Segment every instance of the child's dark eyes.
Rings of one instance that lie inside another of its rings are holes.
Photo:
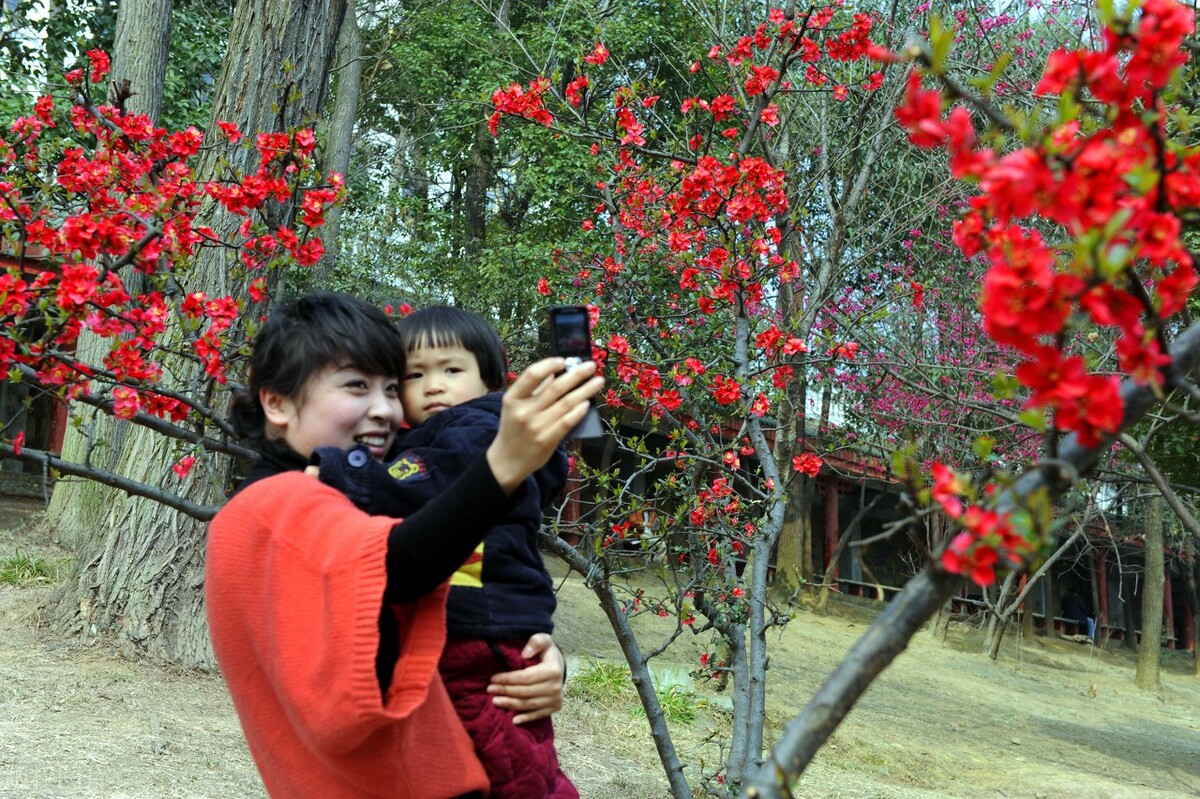
[[[419,379],[423,375],[419,372],[410,372],[405,374],[403,378],[404,381],[409,381]]]

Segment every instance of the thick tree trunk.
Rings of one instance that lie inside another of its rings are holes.
[[[1142,599],[1141,638],[1139,644],[1135,678],[1135,684],[1141,689],[1154,691],[1161,689],[1160,671],[1161,645],[1160,639],[1163,617],[1164,585],[1163,524],[1163,501],[1159,496],[1148,501],[1145,523],[1145,564]]]
[[[118,92],[129,95],[123,104],[127,112],[145,114],[157,123],[161,112],[170,38],[172,0],[123,0],[118,9],[112,59],[110,102],[118,100]],[[62,480],[52,495],[49,514],[61,543],[72,548],[92,530],[102,526],[114,506],[123,501],[124,494],[90,481]],[[115,471],[131,427],[130,423],[118,420],[87,406],[77,405],[73,410],[82,423],[67,428],[61,456],[67,461],[87,462],[109,471]],[[99,363],[114,343],[83,330],[75,354],[84,363]],[[129,284],[129,269],[121,276]]]
[[[353,0],[347,0],[347,6],[337,46],[336,91],[326,137],[326,154],[323,172],[327,175],[334,172],[344,175],[349,171],[354,140],[354,131],[362,80],[362,58],[363,44]],[[325,254],[314,270],[312,286],[320,287],[325,286],[337,261],[338,251],[338,237],[342,207],[336,205],[326,213],[326,224],[320,232],[325,246]]]
[[[73,572],[46,603],[46,617],[57,629],[88,634],[108,633],[128,652],[190,667],[212,667],[202,604],[205,524],[145,499],[111,494],[89,484],[77,491],[66,483],[56,489],[50,516],[61,539],[73,541],[77,553]],[[260,130],[283,130],[314,121],[323,103],[334,45],[347,0],[241,0],[234,11],[229,48],[215,94],[209,138],[214,140],[215,120],[231,121],[250,137]],[[155,484],[174,479],[169,467],[176,458],[166,440],[137,426],[125,432],[107,433],[103,455],[122,474]],[[189,277],[190,289],[217,295],[243,296],[244,282],[232,253],[210,249],[199,259]],[[206,506],[218,503],[228,464],[223,459],[194,471],[182,488],[186,497]],[[240,221],[218,212],[215,203],[203,222],[228,237]],[[258,157],[252,148],[227,156],[233,170],[254,171]],[[229,154],[215,150],[207,153],[197,168],[200,177],[217,174],[218,159]],[[201,377],[186,369],[174,374],[178,386],[203,385]],[[278,224],[290,217],[290,207],[273,208],[267,224]]]
[[[124,105],[125,111],[145,114],[157,123],[161,115],[169,49],[173,0],[121,0],[117,15],[110,78],[113,88],[109,98],[114,100],[124,93],[123,87],[127,85],[130,94]]]

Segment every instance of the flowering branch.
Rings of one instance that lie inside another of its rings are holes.
[[[175,492],[130,479],[89,465],[66,461],[48,452],[20,447],[7,443],[0,442],[0,458],[10,458],[39,464],[54,470],[61,474],[84,478],[125,492],[130,495],[144,497],[176,510],[200,521],[210,521],[215,515],[219,507],[197,504],[181,497]]]
[[[912,637],[961,587],[964,579],[933,564],[911,579],[859,639],[798,716],[789,721],[766,762],[751,782],[746,796],[758,799],[782,799],[794,796],[788,786],[806,767],[873,681],[907,646]],[[1066,439],[1056,463],[1039,463],[1024,472],[1009,488],[1002,491],[996,506],[1001,512],[1017,510],[1041,492],[1054,501],[1093,467],[1112,444],[1115,434],[1090,445],[1082,444],[1076,434]],[[1200,323],[1194,324],[1176,339],[1171,349],[1171,379],[1176,382],[1200,371]],[[1130,379],[1123,382],[1120,393],[1126,410],[1119,429],[1128,430],[1161,401],[1152,388]]]

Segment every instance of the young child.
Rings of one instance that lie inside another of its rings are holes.
[[[247,390],[239,396],[233,415],[236,428],[261,456],[237,493],[210,523],[206,551],[206,607],[213,648],[266,790],[273,797],[445,799],[487,789],[488,780],[436,670],[445,639],[445,581],[508,510],[526,478],[544,465],[585,411],[602,380],[561,374],[562,358],[533,364],[508,390],[496,439],[448,489],[402,520],[364,514],[341,493],[303,473],[313,451],[322,447],[353,448],[360,458],[383,457],[401,421],[400,385],[404,369],[404,343],[383,313],[350,296],[316,293],[276,310],[254,339]],[[560,702],[562,655],[541,635],[547,658],[537,666],[497,677],[494,691],[525,716],[539,717]]]
[[[556,602],[551,581],[536,545],[544,507],[561,492],[566,478],[566,457],[560,450],[513,495],[514,507],[502,517],[452,578],[447,608],[447,642],[438,668],[454,706],[469,733],[490,781],[492,799],[576,799],[578,792],[558,767],[550,718],[514,725],[512,712],[496,707],[486,689],[493,674],[529,665],[521,655],[526,639],[537,632],[551,633]],[[355,457],[356,452],[318,451],[322,480],[345,490],[361,508],[373,514],[403,517],[438,494],[489,446],[496,434],[508,366],[503,346],[495,330],[479,317],[460,309],[442,306],[414,312],[398,324],[408,360],[400,392],[405,419],[414,429],[401,434],[388,465],[366,463],[360,454],[358,476],[347,481],[338,459]]]

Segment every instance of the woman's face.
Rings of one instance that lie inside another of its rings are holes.
[[[365,445],[373,458],[381,459],[390,447],[403,418],[399,378],[371,374],[352,367],[327,366],[311,376],[298,397],[289,398],[265,388],[259,396],[275,438],[282,438],[300,455],[308,458],[317,447],[328,446],[348,449],[358,444]]]

